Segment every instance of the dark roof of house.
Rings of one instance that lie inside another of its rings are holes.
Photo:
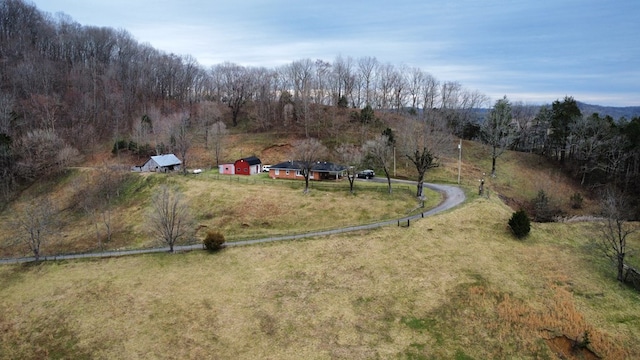
[[[246,157],[238,160],[235,162],[240,161],[246,162],[250,165],[257,165],[262,163],[260,159],[254,156],[250,156],[252,157]]]
[[[329,162],[316,162],[311,170],[315,172],[338,172],[346,170],[346,166],[336,164]],[[298,161],[286,161],[270,166],[270,169],[278,169],[299,170],[303,168],[302,162]]]

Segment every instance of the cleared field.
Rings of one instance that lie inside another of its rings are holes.
[[[42,249],[44,255],[94,251],[99,249],[148,248],[162,245],[154,239],[147,220],[151,211],[150,199],[159,185],[166,184],[180,189],[192,215],[193,235],[183,243],[200,242],[208,230],[221,231],[229,241],[302,233],[317,230],[324,230],[403,217],[420,210],[414,194],[416,186],[396,185],[393,194],[387,194],[385,184],[357,182],[355,195],[349,194],[348,181],[313,183],[310,194],[303,194],[301,181],[275,181],[263,175],[249,177],[219,176],[212,172],[195,175],[164,174],[114,173],[104,169],[84,168],[71,171],[65,176],[49,183],[43,182],[34,187],[0,216],[0,227],[7,230],[0,233],[0,256],[6,257],[30,255],[23,244],[14,242],[21,235],[14,224],[22,206],[30,199],[41,200],[43,194],[51,194],[56,208],[56,221]],[[107,176],[114,178],[109,184],[112,194],[108,206],[100,195],[105,188],[96,183]],[[425,208],[433,207],[441,201],[441,195],[428,189]],[[89,208],[98,210],[87,212],[87,199],[93,199]],[[111,237],[107,236],[106,223],[110,225]]]
[[[512,210],[493,198],[472,200],[467,206],[414,223],[410,228],[390,227],[370,232],[228,249],[218,253],[161,254],[112,259],[0,267],[0,358],[186,359],[360,359],[383,358],[420,359],[556,359],[562,335],[575,340],[588,331],[592,343],[588,347],[604,359],[632,359],[640,357],[640,300],[637,293],[618,285],[607,262],[595,254],[588,242],[593,231],[590,224],[534,224],[531,235],[525,241],[516,241],[505,226]],[[634,236],[632,245],[637,249],[639,239]]]

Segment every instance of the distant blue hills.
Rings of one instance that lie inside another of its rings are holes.
[[[619,120],[623,117],[628,120],[630,120],[635,117],[640,117],[640,106],[619,107],[595,105],[576,101],[583,115],[588,116],[597,113],[602,117],[609,116],[615,120]],[[481,108],[474,111],[479,118],[483,118],[490,110],[490,108]],[[552,105],[548,104],[546,105],[550,107]]]
[[[620,107],[603,106],[597,105],[588,104],[577,101],[578,106],[580,109],[583,115],[590,115],[596,113],[603,117],[607,115],[611,116],[614,120],[618,120],[623,117],[630,121],[634,117],[640,117],[640,106]]]
[[[576,101],[580,110],[584,116],[589,116],[597,112],[601,117],[609,116],[617,121],[624,117],[626,120],[630,120],[635,117],[640,117],[640,106],[617,107],[596,105],[584,103],[579,101]],[[476,119],[481,121],[492,108],[473,108],[471,111]],[[418,109],[418,113],[422,113],[422,109]],[[550,103],[545,105],[551,107]],[[409,107],[404,109],[409,111]],[[539,109],[542,105],[536,107]]]

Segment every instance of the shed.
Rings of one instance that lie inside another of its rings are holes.
[[[251,175],[260,174],[262,169],[261,168],[261,160],[254,156],[238,159],[234,164],[235,172],[236,175]]]
[[[222,164],[218,165],[219,173],[219,174],[230,175],[234,175],[235,173],[235,164],[233,163],[224,163],[226,164]]]
[[[141,171],[166,172],[168,172],[180,170],[181,162],[174,154],[165,154],[163,155],[151,156],[149,160],[142,166],[134,167],[134,170]]]

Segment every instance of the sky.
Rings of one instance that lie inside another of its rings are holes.
[[[354,58],[375,57],[381,63],[420,68],[441,81],[458,81],[467,89],[480,91],[495,101],[506,95],[510,100],[533,104],[547,104],[567,96],[586,103],[608,106],[640,106],[640,0],[369,0],[365,1],[339,0],[308,1],[295,0],[34,0],[33,4],[40,10],[54,15],[64,13],[80,24],[127,30],[139,43],[146,43],[163,52],[193,56],[204,68],[224,62],[272,68],[306,58],[333,62],[337,56]]]

